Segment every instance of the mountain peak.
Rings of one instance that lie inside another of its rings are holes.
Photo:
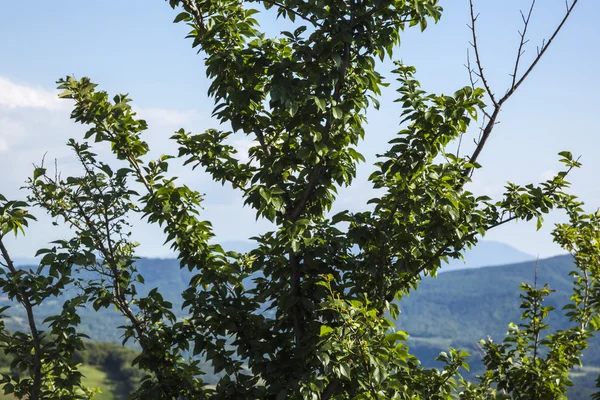
[[[456,270],[477,268],[502,265],[511,264],[535,260],[536,257],[521,251],[505,243],[493,241],[480,241],[475,247],[466,251],[464,256],[464,260],[449,260],[448,264],[441,266],[440,273]]]

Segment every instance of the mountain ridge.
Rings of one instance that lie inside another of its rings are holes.
[[[447,351],[449,347],[464,349],[474,355],[469,362],[473,371],[468,377],[473,378],[482,368],[478,345],[478,340],[491,336],[496,342],[503,341],[509,322],[519,323],[521,314],[519,285],[524,282],[533,284],[537,266],[537,278],[538,286],[548,282],[554,291],[548,298],[545,304],[554,306],[556,310],[549,315],[548,322],[554,329],[565,329],[569,325],[560,308],[569,301],[572,288],[572,279],[568,274],[575,267],[571,255],[559,255],[537,261],[533,259],[516,263],[448,270],[441,273],[435,278],[425,276],[419,288],[401,300],[400,305],[401,314],[395,322],[397,329],[405,331],[409,334],[408,344],[411,352],[417,356],[426,367],[440,367],[439,363],[433,360],[442,351]],[[193,273],[181,267],[177,259],[142,258],[136,263],[146,282],[146,286],[139,291],[141,295],[156,286],[166,299],[172,301],[176,311],[181,307],[180,294],[187,286]],[[90,335],[93,340],[119,342],[117,327],[123,324],[123,317],[109,308],[96,313],[89,307],[81,310],[82,332]],[[600,341],[593,337],[583,359],[586,369],[577,372],[577,385],[569,394],[570,399],[588,398],[595,391],[594,383],[600,363]],[[6,323],[9,329],[26,329],[22,312],[17,306],[8,311],[17,315]],[[38,316],[40,320],[56,312],[59,302],[40,306]]]

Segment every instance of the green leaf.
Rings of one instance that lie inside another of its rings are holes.
[[[33,178],[34,181],[36,181],[39,177],[44,175],[46,173],[46,169],[41,167],[39,167],[34,169]]]
[[[337,107],[332,107],[332,114],[334,118],[338,119],[342,118],[343,114],[341,110]]]
[[[173,22],[173,23],[177,23],[183,21],[187,21],[191,19],[190,14],[186,12],[180,12],[175,18]]]
[[[320,111],[324,112],[326,108],[326,104],[325,100],[317,97],[314,97],[315,104],[316,104]]]
[[[334,329],[330,327],[325,325],[321,325],[320,330],[320,336],[327,336],[333,333],[334,331]]]

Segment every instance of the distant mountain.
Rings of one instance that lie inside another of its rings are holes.
[[[497,338],[503,338],[508,322],[518,322],[521,312],[520,308],[519,285],[524,282],[533,284],[536,261],[493,267],[454,271],[441,274],[436,278],[425,278],[417,289],[400,302],[401,314],[397,322],[397,327],[419,338],[458,338],[466,344],[484,338],[488,335]],[[540,260],[538,266],[538,285],[548,284],[557,291],[548,298],[548,303],[559,310],[568,300],[571,293],[572,279],[568,274],[574,267],[571,255],[566,255]],[[558,328],[564,328],[567,324],[558,311],[551,314],[551,324],[558,324]]]
[[[479,242],[475,247],[466,251],[464,255],[465,260],[450,260],[449,263],[441,268],[440,273],[456,270],[513,264],[527,261],[536,260],[534,256],[523,252],[507,244],[494,241],[484,241]]]
[[[464,255],[465,260],[450,260],[449,263],[443,266],[440,272],[446,272],[455,270],[466,269],[513,264],[522,262],[535,260],[536,257],[521,251],[507,244],[501,242],[482,240],[475,247],[466,251]],[[248,241],[224,241],[221,246],[226,250],[233,250],[239,252],[248,252],[255,248],[254,242]]]
[[[235,251],[241,253],[245,253],[250,251],[256,248],[256,242],[247,240],[234,240],[230,241],[225,241],[220,243],[224,250],[229,251]]]
[[[25,266],[34,265],[38,263],[38,259],[31,257],[18,257],[20,258],[15,258],[12,260],[16,266]]]
[[[397,328],[408,332],[410,351],[420,358],[425,366],[431,367],[440,366],[433,359],[451,346],[469,351],[473,356],[470,362],[473,372],[471,377],[481,371],[480,351],[477,342],[489,335],[496,341],[502,341],[510,322],[519,322],[520,312],[519,284],[523,282],[533,283],[536,262],[533,256],[521,252],[501,243],[484,241],[466,254],[466,263],[444,267],[447,272],[439,274],[437,278],[425,278],[419,288],[400,302],[401,315],[396,322]],[[180,292],[186,288],[193,272],[180,268],[179,261],[174,259],[141,259],[136,263],[139,270],[144,276],[146,284],[138,288],[141,295],[157,286],[165,298],[174,303],[175,311],[181,307]],[[540,260],[538,267],[538,284],[548,283],[555,291],[546,302],[557,309],[550,314],[549,323],[555,329],[565,329],[569,322],[562,316],[561,307],[566,304],[571,293],[572,281],[568,274],[574,267],[571,256],[567,255]],[[89,307],[81,311],[82,321],[80,329],[94,340],[118,342],[120,334],[116,327],[123,324],[123,318],[111,308],[96,313]],[[569,393],[569,399],[589,398],[594,391],[594,381],[600,370],[600,340],[594,337],[583,359],[584,369],[574,374],[576,385]],[[8,314],[15,317],[6,322],[9,329],[26,329],[24,311],[18,305],[9,310]],[[39,320],[58,311],[61,301],[47,302],[38,311]],[[224,249],[245,252],[253,248],[253,242],[223,242]],[[508,264],[493,267],[477,268],[496,264]],[[510,264],[515,259],[528,261]]]
[[[505,243],[484,240],[479,242],[473,249],[470,249],[465,252],[465,260],[451,260],[448,264],[444,266],[440,272],[445,272],[454,270],[465,269],[512,264],[521,262],[535,260],[534,256],[521,251]],[[255,248],[255,242],[247,240],[231,240],[220,243],[224,250],[229,251],[234,251],[242,253],[249,252]],[[13,260],[17,266],[35,265],[38,261],[35,257],[20,257]],[[157,260],[169,260],[174,257],[166,258],[153,258]]]

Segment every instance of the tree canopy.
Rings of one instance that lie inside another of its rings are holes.
[[[524,18],[525,25],[511,85],[504,96],[498,99],[489,88],[479,56],[473,7],[471,16],[476,67],[470,68],[473,84],[458,88],[451,96],[426,93],[415,78],[416,68],[397,62],[393,75],[403,125],[379,159],[369,180],[378,193],[362,209],[331,213],[338,189],[353,184],[358,163],[364,161],[358,147],[366,132],[366,110],[380,106],[377,98],[386,82],[379,69],[383,60],[392,59],[405,29],[424,29],[443,15],[438,0],[312,0],[308,1],[170,0],[169,5],[178,11],[174,22],[188,24],[190,41],[204,59],[215,121],[228,128],[195,133],[182,129],[172,135],[179,152],[148,160],[150,145],[143,138],[147,125],[132,109],[127,95],[110,96],[89,79],[68,76],[59,80],[60,97],[73,103],[72,120],[89,127],[83,138],[67,143],[81,163],[81,174],[65,177],[43,164],[37,166],[27,184],[28,202],[0,199],[0,248],[4,260],[0,288],[26,308],[30,332],[3,333],[4,352],[15,356],[15,366],[29,373],[26,379],[3,373],[4,391],[28,399],[91,398],[94,393],[83,387],[73,354],[83,348],[77,309],[89,305],[96,309],[114,307],[125,317],[124,342],[133,341],[143,350],[132,362],[147,372],[132,399],[486,399],[491,398],[538,399],[563,398],[570,383],[568,372],[577,364],[588,339],[599,326],[600,213],[585,213],[582,202],[568,192],[567,175],[581,164],[567,151],[558,154],[564,169],[549,180],[524,186],[508,183],[502,197],[495,199],[469,192],[467,184],[476,178],[479,156],[496,123],[501,109],[531,72],[578,3],[568,2],[565,17],[529,67],[518,68],[530,15]],[[550,287],[523,285],[523,324],[510,326],[504,342],[482,341],[486,370],[475,383],[461,378],[468,354],[455,348],[439,355],[443,368],[426,370],[410,352],[406,334],[392,324],[402,298],[417,288],[424,275],[435,276],[445,259],[458,257],[490,230],[511,221],[537,219],[540,228],[544,215],[557,208],[566,211],[569,222],[555,226],[554,239],[575,257],[573,296],[565,311],[573,324],[569,329],[552,333],[544,321],[551,309],[543,304]],[[258,215],[271,221],[276,228],[255,237],[256,249],[242,255],[214,243],[212,225],[202,217],[202,193],[180,181],[169,172],[169,164],[178,161],[207,172],[214,180],[231,186]],[[186,318],[176,318],[171,304],[156,289],[143,296],[136,289],[145,279],[135,268],[136,244],[129,237],[129,218],[134,212],[163,228],[165,239],[178,256],[182,267],[195,273],[182,297]],[[23,232],[32,221],[29,206],[39,206],[60,223],[72,227],[73,237],[38,251],[43,256],[36,271],[16,268],[2,239],[6,234]],[[47,319],[44,331],[35,320],[35,307],[72,287],[78,294],[66,301],[61,314]],[[262,33],[254,15],[270,10],[287,21],[290,30],[272,38]],[[472,155],[455,150],[465,132],[482,120],[480,137]],[[247,161],[239,157],[230,139],[239,134],[254,140]],[[202,359],[223,375],[215,387],[203,383]],[[100,160],[92,146],[109,144],[114,160]],[[81,279],[79,270],[94,272],[93,279]]]

